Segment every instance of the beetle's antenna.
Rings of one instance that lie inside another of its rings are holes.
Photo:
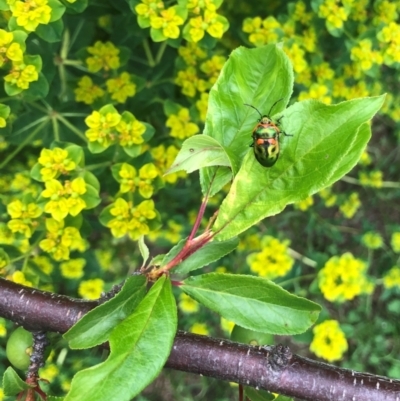
[[[269,117],[271,114],[272,110],[276,104],[282,100],[284,99],[282,98],[281,98],[278,100],[272,105],[270,110],[267,116]]]
[[[243,104],[250,107],[254,109],[259,113],[261,118],[263,117],[261,113],[260,113],[258,109],[253,106],[249,104]]]

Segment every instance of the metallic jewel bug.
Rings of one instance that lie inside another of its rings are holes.
[[[249,104],[243,104],[253,108],[260,114],[260,118],[257,123],[252,132],[253,143],[250,145],[254,150],[254,154],[258,162],[265,167],[270,167],[274,165],[278,159],[280,152],[280,146],[279,137],[281,133],[287,136],[294,136],[288,134],[281,130],[280,126],[280,122],[283,116],[279,117],[275,122],[271,119],[270,115],[274,107],[281,99],[280,99],[274,103],[267,115],[262,115],[257,108]]]

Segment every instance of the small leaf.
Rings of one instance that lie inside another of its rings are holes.
[[[190,173],[201,168],[220,165],[225,166],[230,166],[231,162],[225,150],[216,140],[211,137],[203,135],[195,135],[195,136],[188,138],[183,144],[174,162],[165,174],[169,174],[181,170],[186,170],[187,173]]]
[[[145,243],[144,241],[144,237],[143,235],[138,239],[139,250],[143,259],[143,263],[142,265],[143,267],[146,263],[150,255],[149,249]]]
[[[9,396],[14,396],[23,391],[33,387],[28,385],[25,381],[23,381],[12,367],[8,367],[5,372],[3,376],[3,385],[4,395]]]
[[[180,287],[187,294],[210,309],[218,313],[223,317],[243,327],[251,330],[280,335],[297,334],[305,331],[315,322],[321,309],[319,305],[300,297],[293,295],[267,279],[243,275],[211,273],[187,278]]]
[[[177,326],[177,314],[176,305],[169,278],[162,276],[153,286],[134,312],[115,328],[110,337],[110,355],[105,362],[77,373],[71,382],[71,389],[64,401],[126,401],[130,400],[147,386],[159,373],[163,367],[169,355],[175,335]]]
[[[239,242],[239,238],[235,238],[227,241],[215,241],[207,243],[206,245],[191,255],[185,260],[172,270],[173,273],[185,274],[209,264],[219,259],[233,251],[237,247]]]
[[[144,276],[136,275],[128,278],[118,294],[108,301],[95,308],[82,317],[75,325],[66,332],[63,336],[69,342],[69,346],[74,349],[80,349],[93,347],[107,341],[110,334],[117,324],[124,320],[128,316],[129,316],[143,298],[146,290],[145,284],[146,280]]]

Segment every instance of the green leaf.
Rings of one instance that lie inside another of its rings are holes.
[[[185,170],[188,174],[200,168],[211,166],[216,166],[220,165],[230,167],[231,162],[223,147],[217,141],[211,137],[203,135],[196,135],[189,138],[183,143],[182,147],[172,165],[165,174],[169,174],[181,170]]]
[[[185,274],[209,264],[217,260],[233,251],[237,247],[239,242],[239,238],[234,238],[227,241],[215,241],[207,243],[206,245],[191,255],[185,260],[172,270],[174,273]]]
[[[3,376],[3,385],[4,395],[9,396],[14,396],[23,391],[28,389],[32,387],[22,380],[17,373],[12,367],[8,367],[5,372]]]
[[[64,29],[64,25],[62,19],[59,19],[55,21],[45,25],[43,24],[39,24],[35,31],[36,34],[42,39],[47,42],[52,43],[58,42],[61,41],[62,36]]]
[[[101,202],[98,192],[94,187],[88,184],[86,184],[86,192],[80,196],[85,201],[86,205],[85,210],[94,208],[95,207]]]
[[[48,0],[48,4],[51,8],[52,9],[51,16],[51,20],[49,21],[53,22],[60,19],[63,15],[65,11],[66,8],[65,7],[60,1],[56,0]],[[80,2],[80,0],[77,1]]]
[[[110,355],[106,361],[98,365],[82,371],[76,374],[71,383],[71,389],[64,401],[127,401],[131,399],[150,383],[159,373],[163,367],[170,353],[177,327],[177,316],[176,305],[169,278],[163,276],[155,283],[146,296],[132,314],[115,328],[110,337]]]
[[[143,298],[146,290],[146,280],[144,276],[140,275],[136,275],[128,278],[124,284],[120,292],[111,299],[95,308],[82,317],[77,323],[66,332],[63,336],[69,342],[69,346],[74,349],[80,349],[93,347],[107,341],[112,330],[131,313]]]
[[[326,105],[314,100],[297,103],[287,109],[284,114],[283,128],[291,137],[281,136],[281,157],[272,168],[264,168],[257,162],[251,150],[249,150],[241,168],[234,180],[229,193],[223,202],[213,229],[221,232],[217,235],[217,239],[228,239],[239,234],[266,217],[277,214],[284,209],[287,204],[299,201],[335,182],[352,169],[359,159],[371,135],[368,122],[383,104],[384,96],[356,99],[335,105]]]
[[[143,259],[143,263],[142,265],[143,267],[146,263],[150,255],[149,249],[145,243],[144,241],[144,237],[143,235],[138,239],[139,250]]]
[[[221,166],[216,167],[203,168],[200,172],[200,182],[203,194],[207,194],[211,197],[217,193],[227,184],[232,180],[232,173],[231,169]]]
[[[211,273],[187,278],[180,287],[187,294],[210,309],[218,313],[223,317],[243,327],[251,330],[280,335],[287,335],[301,333],[308,329],[316,320],[321,309],[319,305],[300,297],[293,295],[267,279],[243,275]]]

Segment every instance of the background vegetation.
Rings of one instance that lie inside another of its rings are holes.
[[[199,0],[163,1],[1,0],[0,61],[3,80],[0,113],[0,220],[0,275],[18,283],[87,299],[95,299],[142,265],[137,240],[144,234],[152,255],[164,253],[190,233],[202,199],[197,172],[189,175],[181,171],[163,175],[173,162],[184,140],[203,131],[210,91],[231,51],[239,46],[256,47],[279,42],[293,64],[295,85],[290,103],[314,98],[328,105],[359,97],[387,94],[385,103],[372,125],[373,136],[357,167],[338,182],[242,233],[237,250],[207,267],[206,271],[249,273],[272,279],[291,292],[323,305],[317,327],[295,337],[269,339],[290,344],[297,352],[354,369],[400,378],[399,350],[400,280],[399,132],[400,3],[396,1],[314,0],[289,3],[277,1],[230,2]],[[229,385],[175,373],[165,373],[139,399],[229,399],[236,392]],[[100,351],[79,353],[69,350],[65,341],[57,339],[41,376],[49,380],[52,393],[60,395],[68,390],[73,373],[102,360]],[[201,334],[228,337],[232,326],[182,293],[179,297],[179,328]],[[9,365],[5,355],[5,344],[14,327],[3,319],[0,323],[0,371]],[[206,210],[203,228],[219,206],[224,196],[220,193],[211,198]],[[128,217],[128,202],[133,202],[135,209]]]

